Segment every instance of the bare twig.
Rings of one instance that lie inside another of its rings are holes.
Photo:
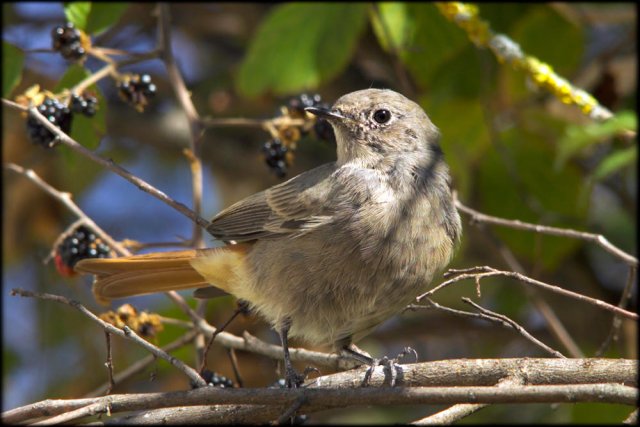
[[[136,374],[142,371],[157,360],[157,357],[153,355],[149,355],[132,364],[125,369],[114,376],[114,382],[119,384]],[[195,330],[191,330],[176,340],[162,347],[162,350],[168,353],[181,347],[191,342],[197,333]],[[109,385],[107,382],[84,396],[86,398],[88,398],[102,395],[108,390]]]
[[[86,417],[104,413],[104,414],[111,415],[110,404],[108,400],[104,401],[99,401],[66,413],[31,424],[34,425],[48,425],[61,424],[65,423]]]
[[[106,343],[107,357],[105,365],[108,371],[108,386],[105,394],[110,394],[115,384],[113,372],[112,348],[111,343],[111,336],[109,332],[105,330],[104,332],[105,336]]]
[[[457,404],[444,410],[421,419],[415,421],[410,424],[414,425],[450,425],[488,406],[488,404]]]
[[[622,320],[618,314],[614,315],[614,316],[610,330],[605,340],[595,354],[596,357],[600,357],[607,350],[611,343],[617,341],[620,328],[622,324]],[[618,307],[623,308],[627,305],[630,298],[633,285],[635,282],[635,277],[637,270],[635,267],[629,267],[627,279],[625,286],[622,293]]]
[[[488,406],[488,404],[456,404],[456,405],[434,414],[413,422],[412,425],[449,425],[462,419]],[[520,381],[516,378],[512,378],[506,377],[498,383],[498,387],[502,387],[518,385],[524,385],[520,377]]]
[[[26,169],[13,163],[6,163],[4,167],[22,175],[29,179],[48,194],[63,204],[74,214],[79,218],[90,228],[95,231],[106,244],[121,255],[129,255],[129,253],[122,245],[117,242],[107,233],[101,228],[72,201],[72,194],[58,190],[43,180],[31,169]]]
[[[242,308],[237,308],[228,320],[212,334],[209,340],[203,353],[201,364],[199,371],[202,373],[206,367],[207,363],[207,359],[208,353],[216,337],[227,328],[232,321],[242,312]]]
[[[175,90],[179,101],[186,114],[190,124],[193,144],[192,149],[197,145],[202,133],[199,116],[191,100],[190,94],[175,61],[171,45],[170,7],[168,3],[159,3],[158,33],[158,47],[161,57],[165,63],[169,77]]]
[[[105,159],[86,148],[60,130],[60,129],[51,123],[34,107],[29,108],[5,99],[2,99],[3,103],[19,110],[28,112],[36,118],[41,124],[58,137],[59,141],[70,148],[93,161],[110,170],[137,186],[141,190],[153,196],[172,207],[196,223],[201,227],[206,229],[210,222],[205,220],[181,203],[174,200],[161,191],[151,185],[145,181],[132,174],[112,160]]]
[[[608,252],[631,266],[638,267],[638,259],[615,246],[608,241],[603,235],[562,228],[548,226],[523,222],[519,220],[511,220],[483,214],[464,205],[456,197],[455,205],[460,211],[470,216],[472,221],[477,222],[498,225],[521,230],[533,231],[539,233],[563,237],[574,238],[595,243]]]
[[[228,348],[227,351],[232,367],[234,374],[236,382],[240,388],[244,387],[244,384],[242,376],[240,372],[236,355],[235,350],[232,348]]]
[[[424,298],[430,296],[437,291],[458,281],[476,277],[481,278],[493,276],[502,276],[512,278],[524,283],[529,284],[566,296],[591,304],[598,307],[618,314],[624,317],[636,320],[638,319],[638,314],[622,309],[600,300],[589,297],[552,285],[530,278],[522,274],[515,272],[497,270],[487,266],[480,266],[461,270],[451,269],[445,273],[445,277],[456,276],[449,279],[425,293],[417,297],[417,302]]]
[[[551,333],[558,341],[567,350],[571,357],[578,358],[584,357],[584,354],[550,305],[539,293],[538,289],[531,287],[525,287],[524,291],[527,296],[535,307],[546,321],[546,325]],[[482,228],[485,234],[495,246],[498,252],[507,264],[511,270],[522,274],[526,273],[525,269],[507,245],[503,241],[496,237],[492,230],[487,228]]]
[[[275,424],[279,425],[284,424],[291,423],[291,419],[295,414],[306,402],[306,398],[303,396],[294,401],[291,405],[277,420]]]
[[[21,289],[12,289],[11,294],[26,297],[31,297],[58,302],[75,308],[95,322],[99,324],[107,332],[128,339],[136,343],[151,353],[165,360],[182,372],[194,382],[197,386],[201,387],[206,385],[203,379],[199,376],[197,372],[179,360],[171,356],[161,349],[145,340],[139,337],[136,333],[126,326],[120,329],[102,320],[78,302],[61,296],[44,293],[33,292]]]
[[[474,318],[492,322],[500,325],[509,329],[515,330],[521,334],[526,339],[537,346],[557,357],[564,357],[561,353],[554,350],[538,340],[527,332],[524,328],[508,317],[492,312],[483,308],[488,313],[474,313],[450,308],[441,305],[429,298],[424,298],[425,302],[429,304],[425,306],[414,304],[407,305],[407,309],[413,310],[418,309],[435,309],[449,313],[458,316],[470,318]],[[471,304],[475,306],[472,302]]]
[[[551,348],[534,337],[523,327],[513,320],[506,316],[484,308],[467,298],[463,297],[462,301],[470,305],[487,317],[491,319],[494,319],[514,329],[528,340],[552,355],[559,358],[567,358],[558,351]]]
[[[638,419],[638,409],[637,409],[632,412],[629,415],[623,422],[624,424],[637,425]]]

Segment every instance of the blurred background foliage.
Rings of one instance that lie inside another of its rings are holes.
[[[496,31],[507,35],[574,84],[585,89],[616,114],[613,120],[598,124],[539,89],[518,72],[498,62],[490,51],[476,48],[461,29],[444,18],[432,3],[287,3],[283,4],[178,3],[171,5],[173,51],[201,116],[272,118],[289,97],[305,92],[319,94],[330,103],[347,92],[370,87],[392,88],[419,102],[442,132],[442,144],[461,202],[480,211],[501,217],[600,233],[624,250],[636,255],[637,145],[619,133],[636,127],[636,5],[629,3],[479,4],[480,14]],[[60,278],[52,264],[42,265],[56,238],[75,218],[60,204],[23,177],[5,170],[3,177],[3,410],[41,399],[81,397],[106,381],[104,336],[97,326],[67,306],[8,296],[11,288],[18,287],[70,296],[97,312],[105,310],[92,299],[89,278]],[[74,84],[104,65],[92,57],[82,65],[71,65],[51,50],[51,29],[70,19],[91,35],[93,45],[146,53],[156,46],[155,4],[77,3],[65,10],[62,3],[3,3],[3,97],[13,99],[35,83],[54,92]],[[142,114],[118,98],[113,80],[105,78],[90,89],[99,97],[99,114],[91,119],[76,115],[71,134],[77,141],[112,159],[186,205],[192,200],[189,166],[181,151],[189,142],[188,125],[160,60],[154,59],[126,67],[120,71],[151,74],[159,93]],[[163,243],[189,238],[193,227],[184,216],[63,146],[50,151],[28,143],[23,115],[3,105],[3,158],[34,170],[55,188],[72,193],[77,204],[114,238]],[[617,305],[626,279],[626,265],[592,244],[504,228],[471,225],[463,214],[464,237],[452,267],[484,265],[507,269],[500,247],[503,242],[531,276]],[[417,350],[421,361],[449,358],[539,357],[547,356],[511,331],[435,311],[407,312],[388,321],[360,344],[375,356],[394,355],[408,344]],[[209,217],[231,203],[280,181],[266,166],[260,148],[270,135],[256,127],[218,127],[208,129],[203,138],[204,194],[203,217]],[[620,422],[630,410],[612,405],[502,405],[480,411],[463,422]],[[485,284],[479,304],[512,317],[542,341],[564,352],[518,283],[492,279]],[[592,356],[610,331],[611,315],[567,298],[543,294],[586,356]],[[443,408],[423,407],[344,410],[312,415],[313,422],[404,423]],[[144,373],[116,386],[114,393],[185,389],[185,379],[161,360]],[[333,144],[307,137],[300,142],[288,177],[336,158]],[[278,378],[276,361],[238,352],[239,366],[247,387],[267,386]],[[606,357],[637,357],[635,324],[624,322],[620,339],[605,352]],[[136,307],[183,319],[185,315],[166,299],[158,295],[130,299]],[[115,372],[146,355],[136,345],[113,339]],[[231,324],[231,333],[249,332],[275,344],[278,337],[259,320],[247,317]],[[206,318],[214,325],[221,325],[236,307],[230,298],[209,302]],[[452,287],[436,296],[439,303],[461,309],[460,296],[474,295],[472,282]],[[208,365],[228,378],[235,378],[225,349],[214,345]],[[162,346],[185,332],[180,326],[168,325],[155,341]],[[192,345],[174,353],[189,363],[195,362]]]

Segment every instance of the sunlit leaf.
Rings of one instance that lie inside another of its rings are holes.
[[[2,58],[3,62],[2,66],[3,70],[2,77],[2,94],[5,98],[9,96],[11,92],[19,83],[21,79],[24,60],[24,53],[18,48],[13,45],[3,41],[3,49]]]
[[[88,19],[88,17],[92,7],[92,2],[70,2],[64,4],[64,10],[67,21],[73,23],[75,27],[82,30],[86,30]]]
[[[622,150],[615,151],[613,152],[603,159],[596,169],[593,174],[594,179],[599,180],[603,179],[624,168],[636,164],[637,158],[637,146],[633,146]]]
[[[282,94],[312,88],[334,77],[346,66],[365,27],[368,5],[359,3],[290,3],[277,6],[266,18],[255,34],[247,55],[240,68],[236,86],[245,96],[255,96],[267,91]]]
[[[128,3],[115,3],[107,2],[103,3],[99,2],[93,2],[91,5],[91,10],[88,16],[87,25],[85,30],[88,34],[95,35],[102,32],[112,25],[117,22],[129,5]]]
[[[607,140],[613,136],[625,130],[637,130],[637,118],[634,112],[628,111],[624,111],[617,114],[610,119],[604,122],[595,122],[584,125],[568,125],[562,138],[559,140],[557,150],[556,167],[560,167],[570,158],[583,151],[590,146]]]
[[[409,12],[409,4],[400,2],[383,2],[377,4],[377,13],[371,12],[371,18],[372,26],[375,34],[380,44],[385,50],[393,52],[394,48],[399,49],[404,48],[406,43],[409,29],[412,25],[412,16]]]

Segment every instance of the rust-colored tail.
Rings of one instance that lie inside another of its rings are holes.
[[[99,303],[106,304],[112,299],[167,291],[202,287],[212,285],[228,293],[238,280],[238,271],[242,270],[244,254],[246,250],[246,245],[234,245],[220,248],[156,253],[108,259],[86,259],[77,263],[75,267],[76,272],[95,274],[96,278],[93,287],[94,296]]]

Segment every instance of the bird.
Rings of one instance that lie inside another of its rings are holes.
[[[460,218],[453,202],[450,173],[440,146],[440,133],[420,105],[394,90],[369,88],[345,94],[330,107],[306,107],[308,113],[327,120],[333,128],[336,139],[336,160],[307,171],[237,202],[215,216],[205,230],[214,237],[226,243],[222,247],[136,255],[118,258],[86,259],[76,263],[75,271],[95,275],[93,294],[100,303],[107,303],[113,299],[165,291],[195,288],[195,295],[214,295],[220,290],[248,303],[251,310],[266,320],[281,336],[288,387],[297,387],[304,379],[292,368],[288,347],[289,338],[296,338],[313,345],[330,346],[332,350],[354,353],[354,344],[387,319],[400,312],[429,286],[452,260],[462,232]]]

